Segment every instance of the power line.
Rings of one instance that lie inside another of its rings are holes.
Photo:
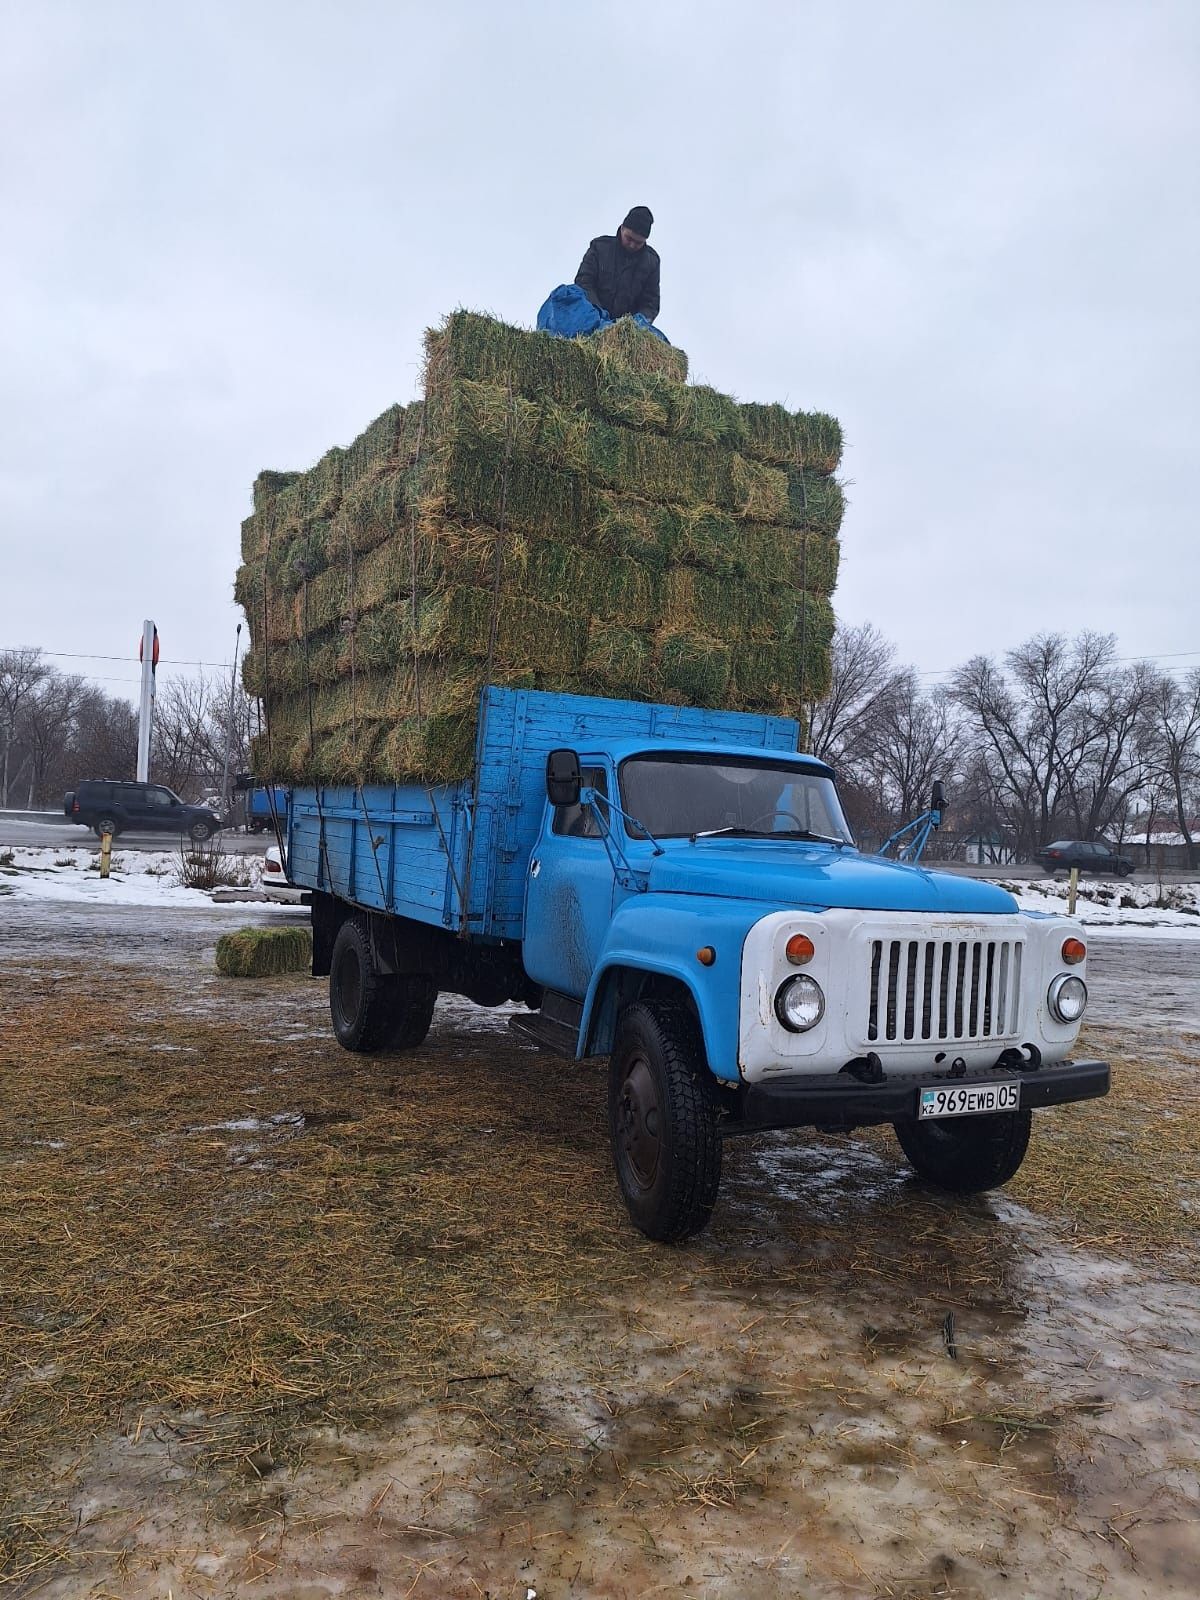
[[[1200,656],[1200,650],[1183,651],[1154,654],[1140,654],[1112,658],[1114,663],[1146,661],[1155,662],[1186,657]],[[916,676],[925,677],[946,675],[959,671],[965,663],[961,663],[957,666],[943,669],[929,669],[916,672]],[[1187,670],[1181,667],[1173,670]]]
[[[48,650],[38,647],[0,647],[0,651],[35,651],[42,655],[58,659],[71,659],[131,662],[135,659],[131,656],[77,652],[67,652]],[[158,665],[215,667],[229,669],[233,663],[177,659],[161,656]]]

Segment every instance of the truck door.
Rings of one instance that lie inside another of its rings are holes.
[[[611,919],[615,887],[614,874],[593,808],[557,807],[548,818],[530,859],[526,888],[523,955],[525,970],[534,981],[568,996],[583,999]],[[609,793],[609,777],[602,767],[586,766],[581,770],[582,782],[604,794]]]

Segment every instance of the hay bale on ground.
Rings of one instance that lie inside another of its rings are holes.
[[[312,933],[309,927],[288,926],[268,928],[249,927],[221,936],[216,945],[216,966],[223,975],[236,977],[259,977],[308,970],[312,960]]]

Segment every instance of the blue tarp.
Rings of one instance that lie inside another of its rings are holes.
[[[537,318],[537,329],[564,337],[578,337],[587,335],[612,324],[613,319],[603,310],[594,306],[580,287],[571,284],[558,286],[550,295],[540,309]],[[665,342],[670,343],[665,334],[640,313],[633,316],[633,321]]]

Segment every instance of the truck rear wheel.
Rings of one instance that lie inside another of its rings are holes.
[[[717,1197],[721,1171],[721,1141],[717,1131],[717,1111],[696,1021],[684,1007],[637,1003],[627,1008],[621,1018],[609,1073],[609,1122],[614,1162],[620,1187],[632,1221],[648,1238],[674,1243],[699,1232],[708,1224]]]
[[[1013,1112],[941,1121],[904,1121],[893,1125],[904,1155],[919,1175],[934,1185],[953,1192],[975,1193],[1005,1184],[1020,1168],[1029,1144],[1032,1113],[1027,1109]]]
[[[359,1053],[380,1053],[413,1048],[427,1037],[438,993],[431,981],[419,976],[398,976],[381,973],[376,965],[366,924],[358,917],[344,920],[335,939],[331,956],[329,984],[331,1019],[335,1035],[342,1048]]]

